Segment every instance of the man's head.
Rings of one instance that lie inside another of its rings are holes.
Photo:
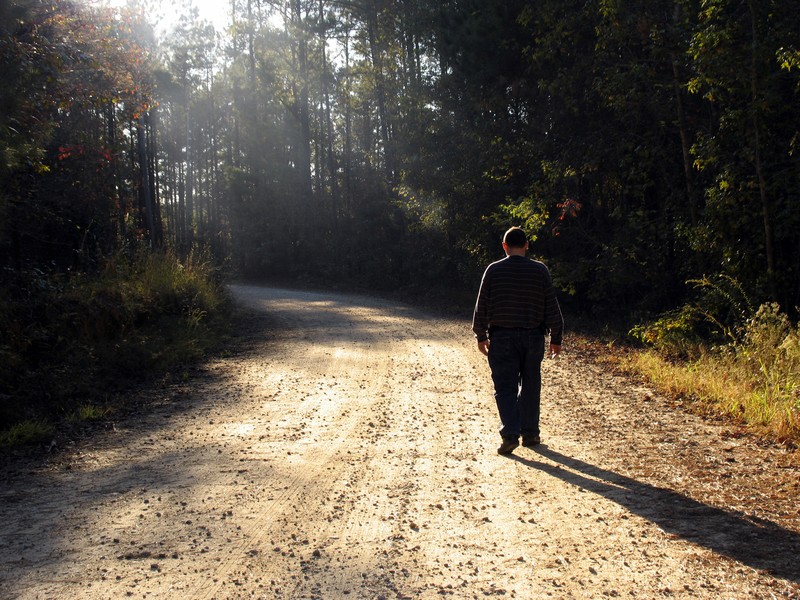
[[[527,249],[528,243],[527,237],[524,231],[518,227],[512,227],[505,232],[503,239],[503,246],[508,254],[509,249],[515,253],[523,252]]]

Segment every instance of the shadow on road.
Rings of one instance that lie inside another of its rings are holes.
[[[514,455],[510,457],[518,462],[613,501],[635,514],[648,520],[667,532],[737,561],[752,568],[765,571],[773,576],[800,583],[800,534],[782,527],[771,521],[748,516],[740,512],[718,508],[695,500],[669,489],[653,486],[564,455],[545,446],[539,446],[535,450],[539,455],[557,464],[551,464]]]

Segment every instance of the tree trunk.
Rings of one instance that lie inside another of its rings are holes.
[[[136,128],[137,132],[137,148],[138,154],[140,196],[144,215],[144,225],[148,232],[150,248],[154,248],[154,218],[150,182],[149,163],[147,153],[145,115],[141,114]]]
[[[350,67],[350,42],[349,31],[347,31],[345,36],[344,53],[345,60],[344,69],[346,79],[343,92],[345,108],[344,124],[344,182],[345,190],[344,194],[345,212],[349,215],[351,208],[353,193],[352,168],[353,168],[352,151],[352,123],[353,119],[352,110]]]
[[[698,223],[698,213],[695,189],[694,190],[693,172],[691,154],[691,145],[687,126],[679,75],[677,59],[673,55],[672,60],[673,88],[678,116],[678,125],[682,154],[684,176],[691,223],[694,228]]]
[[[394,183],[394,164],[390,142],[390,129],[386,98],[385,84],[383,70],[383,52],[378,41],[378,14],[375,0],[369,0],[366,14],[367,29],[376,90],[380,134],[383,147],[385,178],[391,188]]]
[[[322,75],[323,111],[321,126],[325,139],[326,162],[330,183],[332,227],[336,228],[338,211],[339,193],[336,160],[333,146],[334,130],[331,111],[331,102],[329,85],[327,53],[326,54],[327,38],[323,33],[322,27],[320,27],[320,39]],[[323,0],[319,0],[319,19],[321,24],[324,17]]]
[[[755,9],[753,5],[753,0],[748,0],[748,6],[751,18],[751,24],[752,42],[750,72],[751,112],[754,140],[754,159],[758,185],[760,202],[762,211],[767,268],[768,284],[772,298],[776,300],[775,275],[775,260],[773,244],[773,232],[771,208],[767,194],[762,158],[761,126],[759,122],[758,105],[758,91],[757,68],[758,40]]]
[[[414,0],[403,0],[404,17],[403,32],[403,37],[405,56],[405,62],[407,83],[411,84],[416,87],[420,84],[420,66],[414,32],[414,8],[413,4]]]
[[[254,44],[254,22],[252,10],[252,0],[247,0],[247,13],[248,21],[247,25],[248,37],[248,70],[251,92],[256,89],[256,72]]]
[[[151,175],[149,179],[151,188],[150,194],[153,214],[153,225],[154,223],[153,236],[154,246],[162,249],[164,241],[160,194],[161,185],[157,159],[158,129],[158,120],[156,108],[152,108],[146,115],[147,133],[147,144],[148,166]]]
[[[186,164],[185,179],[185,183],[184,240],[185,247],[184,252],[188,253],[194,242],[194,234],[195,214],[194,201],[195,167],[196,153],[192,153],[191,118],[187,99],[185,109],[186,145],[186,151],[185,160]]]
[[[308,43],[306,37],[305,27],[302,22],[301,5],[300,0],[292,0],[292,17],[297,29],[297,69],[300,85],[296,102],[296,114],[300,128],[297,146],[297,164],[302,195],[304,203],[310,203],[312,196],[311,157],[311,134],[310,121],[308,59]]]
[[[127,235],[126,220],[126,206],[124,194],[121,192],[119,184],[119,171],[117,161],[117,151],[116,119],[115,106],[113,102],[109,101],[106,107],[107,131],[107,141],[111,158],[111,167],[112,187],[116,202],[117,208],[118,236],[120,240],[124,240]]]

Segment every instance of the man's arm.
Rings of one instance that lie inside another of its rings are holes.
[[[488,338],[488,273],[489,269],[487,268],[482,279],[473,315],[472,330],[477,340],[479,351],[487,356],[489,343]]]
[[[548,270],[546,279],[547,283],[545,291],[545,321],[547,326],[550,331],[551,341],[551,355],[556,356],[560,353],[564,326],[563,317]]]

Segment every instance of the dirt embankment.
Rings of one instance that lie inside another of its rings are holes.
[[[233,291],[252,314],[232,354],[209,363],[186,382],[147,392],[147,412],[119,419],[109,431],[80,442],[45,461],[9,460],[4,464],[0,492],[0,598],[486,598],[800,598],[800,467],[797,455],[759,445],[722,424],[709,423],[681,411],[647,389],[609,373],[565,340],[565,354],[544,364],[543,446],[498,457],[498,425],[486,363],[470,338],[468,322],[433,318],[406,306],[360,297],[238,286]]]

